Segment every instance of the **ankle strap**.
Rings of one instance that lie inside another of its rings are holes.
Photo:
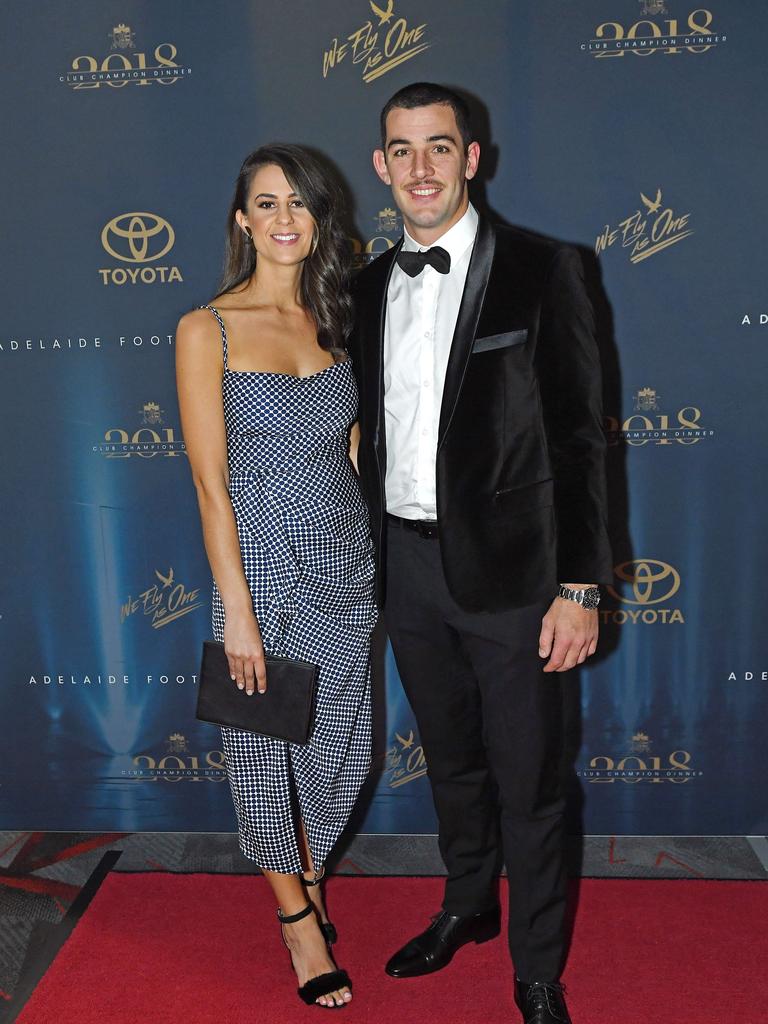
[[[300,876],[302,884],[307,887],[313,887],[319,885],[325,877],[325,865],[323,865],[319,872],[315,871],[315,877],[311,880],[306,878],[303,873]]]
[[[303,919],[312,913],[313,907],[311,903],[308,903],[306,907],[300,911],[292,915],[284,915],[279,907],[277,910],[277,915],[281,924],[290,924],[295,923]]]

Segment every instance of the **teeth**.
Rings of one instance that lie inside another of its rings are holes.
[[[412,192],[417,195],[423,196],[427,196],[435,194],[441,190],[434,188],[429,188],[427,189],[413,189]]]
[[[296,234],[278,235],[276,234],[272,236],[277,240],[284,241],[289,241],[294,239],[299,236]]]

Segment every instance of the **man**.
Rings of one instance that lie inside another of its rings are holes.
[[[359,274],[354,285],[357,316],[352,355],[361,392],[359,473],[370,507],[379,571],[379,595],[398,668],[418,723],[439,822],[439,845],[448,873],[442,910],[429,927],[390,958],[385,970],[396,979],[426,974],[444,967],[463,944],[491,939],[500,931],[496,888],[500,836],[510,892],[509,946],[516,971],[515,996],[527,1024],[561,1024],[569,1019],[559,979],[564,953],[565,876],[563,858],[562,673],[585,661],[596,649],[598,584],[609,580],[611,561],[606,531],[600,372],[592,315],[576,250],[514,229],[492,225],[469,204],[467,183],[476,173],[480,153],[463,99],[441,86],[419,83],[400,90],[381,111],[382,147],[374,152],[375,171],[391,189],[404,221],[404,239]]]

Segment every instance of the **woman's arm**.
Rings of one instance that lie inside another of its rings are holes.
[[[197,494],[206,552],[225,610],[224,640],[232,677],[240,688],[252,694],[255,680],[260,693],[266,689],[263,646],[248,584],[244,573],[235,518],[228,490],[226,435],[221,390],[223,363],[218,325],[206,310],[188,313],[179,323],[176,336],[176,365],[177,387],[182,429]]]
[[[358,451],[360,439],[360,430],[359,423],[355,422],[351,428],[350,434],[349,457],[356,471],[359,476],[358,459]]]

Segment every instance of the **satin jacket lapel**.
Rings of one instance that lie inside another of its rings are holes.
[[[438,450],[440,449],[451,423],[470,356],[492,266],[495,246],[495,234],[492,224],[482,216],[479,221],[477,234],[470,260],[465,287],[459,310],[447,366],[441,409],[438,434]]]
[[[385,472],[386,456],[384,410],[384,344],[386,313],[386,304],[389,282],[397,254],[403,243],[402,237],[388,252],[377,258],[366,273],[366,287],[368,291],[368,308],[369,318],[366,325],[366,346],[369,364],[366,399],[371,409],[375,409],[375,429],[373,441],[381,472]]]

